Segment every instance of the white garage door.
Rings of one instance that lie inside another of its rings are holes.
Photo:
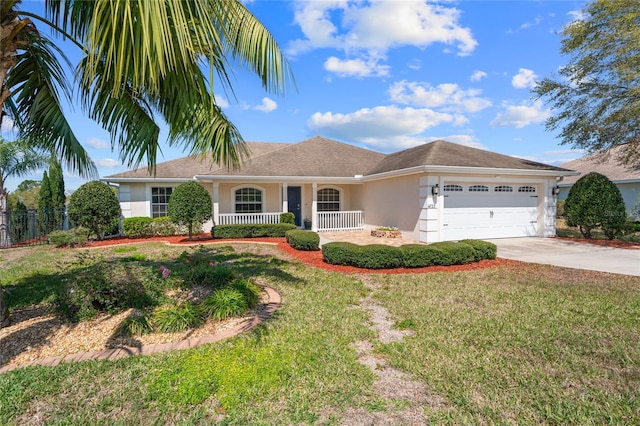
[[[510,184],[469,184],[461,183],[444,185],[442,189],[444,198],[443,240],[479,239],[534,236],[537,234],[537,211],[538,197],[536,185]]]

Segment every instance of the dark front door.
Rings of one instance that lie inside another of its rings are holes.
[[[300,227],[302,223],[301,218],[301,186],[287,186],[288,211],[295,215],[295,225]]]

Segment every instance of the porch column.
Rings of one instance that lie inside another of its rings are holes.
[[[317,232],[318,228],[317,205],[317,183],[312,183],[312,219],[311,217],[312,223],[312,231]]]
[[[213,210],[212,212],[214,226],[215,225],[219,224],[219,183],[214,181],[213,186],[213,201]]]
[[[288,184],[286,183],[282,183],[282,212],[288,212]]]

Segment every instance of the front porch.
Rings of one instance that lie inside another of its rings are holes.
[[[352,231],[365,229],[364,211],[333,211],[329,212],[317,212],[311,218],[311,230],[318,232]],[[251,224],[274,224],[280,222],[280,215],[285,212],[270,212],[268,213],[218,213],[216,218],[214,214],[214,223],[220,225]]]

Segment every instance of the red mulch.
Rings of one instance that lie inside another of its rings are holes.
[[[172,244],[198,244],[231,242],[268,243],[276,244],[281,251],[306,265],[321,268],[329,271],[347,274],[358,273],[396,274],[435,272],[449,272],[473,270],[511,265],[518,262],[505,259],[485,260],[465,265],[437,266],[417,268],[369,269],[355,267],[351,266],[333,265],[323,262],[321,250],[315,251],[301,251],[294,249],[282,238],[273,238],[267,237],[239,239],[214,239],[204,233],[194,237],[190,242],[186,236],[153,237],[133,239],[122,237],[99,241],[94,241],[87,246],[92,247],[101,247],[122,244],[144,242],[166,242]]]
[[[640,249],[640,243],[628,241],[614,240],[593,239],[589,239],[572,237],[554,237],[556,238],[573,242],[584,243],[615,248],[632,249]]]

